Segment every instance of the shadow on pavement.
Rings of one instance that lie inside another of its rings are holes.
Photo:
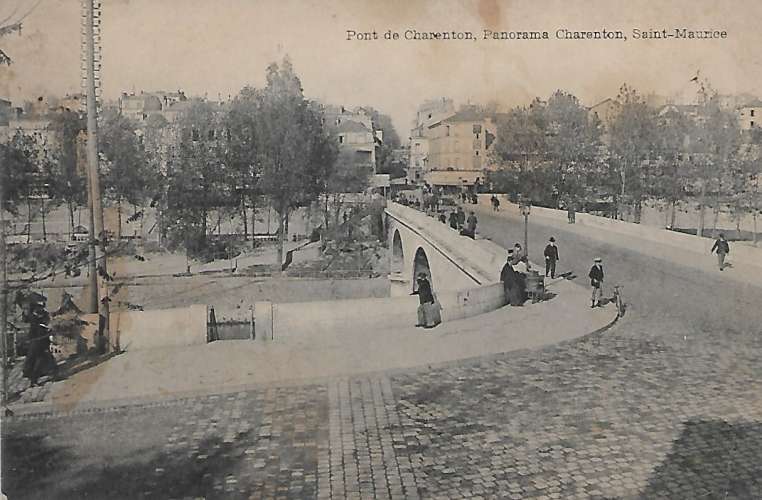
[[[745,499],[762,498],[762,422],[735,424],[715,420],[709,421],[686,421],[682,433],[674,442],[672,449],[661,465],[657,467],[641,497],[646,498],[694,499],[699,498]]]
[[[50,441],[42,428],[39,434],[18,437],[8,436],[4,444],[2,473],[5,493],[12,499],[78,498],[110,499],[115,498],[236,498],[245,496],[236,486],[225,481],[226,476],[238,470],[245,457],[243,444],[250,440],[249,432],[239,435],[233,443],[225,443],[220,436],[209,437],[198,443],[198,451],[182,449],[157,454],[148,450],[136,451],[114,463],[107,459],[72,470],[72,464],[78,460],[69,450],[62,447],[51,447],[46,443]]]

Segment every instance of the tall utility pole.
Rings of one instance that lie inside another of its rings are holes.
[[[11,357],[15,351],[15,345],[9,345],[7,333],[7,304],[8,292],[6,268],[6,238],[5,215],[5,205],[4,188],[0,185],[0,329],[2,353],[2,405],[4,408],[7,403],[8,383],[8,372]]]
[[[100,0],[83,0],[84,42],[84,59],[86,73],[85,84],[87,99],[87,155],[90,186],[91,210],[93,221],[93,231],[90,235],[90,239],[97,238],[95,257],[98,271],[91,278],[91,285],[94,281],[99,292],[99,328],[101,347],[110,350],[108,284],[105,278],[107,274],[107,248],[108,238],[104,228],[103,210],[99,176],[98,133],[98,97],[96,93],[99,89],[96,73],[100,73],[100,52],[99,48],[100,30]],[[99,280],[102,286],[97,286]],[[91,251],[93,246],[91,242]]]
[[[90,235],[96,235],[93,211],[92,194],[90,176],[87,160],[87,131],[81,131],[77,137],[77,157],[78,169],[81,165],[81,173],[86,176],[88,189],[87,192],[87,204],[89,215],[89,223],[88,230]],[[88,268],[88,299],[87,312],[97,314],[98,312],[98,304],[99,300],[98,293],[96,250],[96,241],[95,237],[90,237],[88,243],[89,247]]]

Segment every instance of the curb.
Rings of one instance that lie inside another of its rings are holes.
[[[72,417],[79,415],[112,413],[124,410],[148,408],[162,408],[182,405],[192,400],[202,397],[231,395],[230,394],[276,388],[311,387],[324,385],[337,380],[349,380],[361,378],[392,377],[403,375],[410,375],[431,370],[472,365],[485,362],[489,363],[510,356],[514,356],[555,347],[568,345],[600,335],[613,327],[619,321],[619,316],[614,314],[613,319],[598,329],[575,338],[539,346],[433,363],[412,367],[397,368],[342,375],[318,377],[307,379],[289,379],[271,382],[251,383],[233,386],[225,385],[208,387],[201,389],[173,393],[168,395],[151,395],[120,399],[88,401],[72,405],[69,409],[52,402],[39,402],[14,405],[7,408],[14,413],[4,417],[5,422],[40,419]]]

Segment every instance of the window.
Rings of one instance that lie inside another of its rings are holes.
[[[480,124],[474,124],[473,127],[473,134],[475,134],[478,138],[478,136],[481,132],[482,127],[481,126]]]
[[[751,110],[750,111],[750,116],[753,117],[755,116],[755,110],[753,109]]]
[[[339,140],[339,144],[343,144],[344,142],[344,137],[343,135],[339,135],[338,140]]]
[[[477,149],[475,152],[476,157],[477,156],[479,156],[479,152]]]
[[[750,122],[750,127],[753,128],[755,127],[755,122],[753,121]]]
[[[444,135],[449,136],[450,136],[450,127],[448,124],[446,127],[446,134]]]

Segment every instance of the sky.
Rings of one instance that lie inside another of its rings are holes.
[[[106,98],[116,98],[122,91],[178,90],[215,99],[235,94],[246,84],[262,86],[266,65],[287,55],[291,58],[307,96],[335,104],[372,106],[392,116],[400,137],[407,138],[416,107],[426,99],[449,96],[459,103],[496,101],[505,106],[524,105],[536,96],[545,98],[558,88],[574,93],[587,106],[614,95],[625,81],[645,94],[652,92],[668,96],[690,96],[696,86],[689,81],[699,71],[719,92],[762,94],[762,29],[762,0],[651,0],[435,0],[102,0],[103,91]],[[0,96],[18,102],[44,95],[59,95],[80,91],[80,0],[42,0],[24,22],[23,32],[0,39],[0,45],[15,61],[11,67],[0,67]],[[551,40],[476,40],[448,41],[383,40],[387,29],[404,36],[405,30],[434,31],[472,31],[480,38],[484,28],[499,31],[547,30]],[[634,40],[631,35],[633,27],[641,30],[685,28],[726,30],[729,35],[725,40]],[[623,30],[628,41],[554,40],[556,29],[585,30]],[[0,0],[0,18],[26,10],[39,0]],[[347,41],[347,30],[376,31],[382,40]]]

